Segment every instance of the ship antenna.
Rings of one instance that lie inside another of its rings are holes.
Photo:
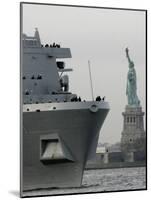
[[[90,61],[88,60],[89,73],[90,79],[91,88],[92,100],[94,101],[93,87],[92,81],[91,70]]]

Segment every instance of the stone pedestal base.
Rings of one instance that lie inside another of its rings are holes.
[[[121,145],[121,149],[123,153],[129,157],[129,156],[132,157],[132,152],[143,151],[146,149],[146,135],[144,129],[144,122],[143,120],[144,112],[142,112],[142,107],[140,106],[131,106],[127,105],[125,109],[125,112],[122,113],[124,118],[123,130],[122,132]],[[129,158],[128,160],[134,160]]]

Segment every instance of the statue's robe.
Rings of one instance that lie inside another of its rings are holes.
[[[131,105],[139,105],[140,102],[137,96],[137,92],[136,77],[136,72],[134,67],[131,68],[130,67],[128,72],[127,79],[127,83],[126,94],[128,98],[128,104]]]

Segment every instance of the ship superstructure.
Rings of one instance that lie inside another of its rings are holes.
[[[109,106],[107,102],[103,101],[83,101],[76,94],[72,94],[69,90],[69,78],[65,73],[73,70],[65,68],[65,63],[59,59],[71,58],[71,53],[69,48],[63,48],[58,44],[52,43],[54,44],[42,46],[38,30],[36,29],[34,37],[30,37],[24,34],[23,33],[22,40],[22,53],[23,57],[22,61],[23,65],[22,69],[23,112],[23,169],[22,173],[23,179],[23,191],[45,188],[81,187],[83,173],[86,161],[95,155],[100,130],[109,110]]]

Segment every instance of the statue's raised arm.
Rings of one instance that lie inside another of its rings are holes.
[[[137,88],[136,73],[134,66],[134,64],[132,60],[131,60],[129,56],[129,52],[128,48],[125,49],[126,53],[126,56],[128,60],[129,64],[129,68],[127,76],[127,82],[126,93],[128,100],[128,105],[131,105],[136,106],[140,105],[140,100],[138,99],[137,92]]]
[[[129,54],[129,49],[127,48],[125,49],[126,53],[126,57],[128,58],[129,63],[131,63],[131,60]]]

